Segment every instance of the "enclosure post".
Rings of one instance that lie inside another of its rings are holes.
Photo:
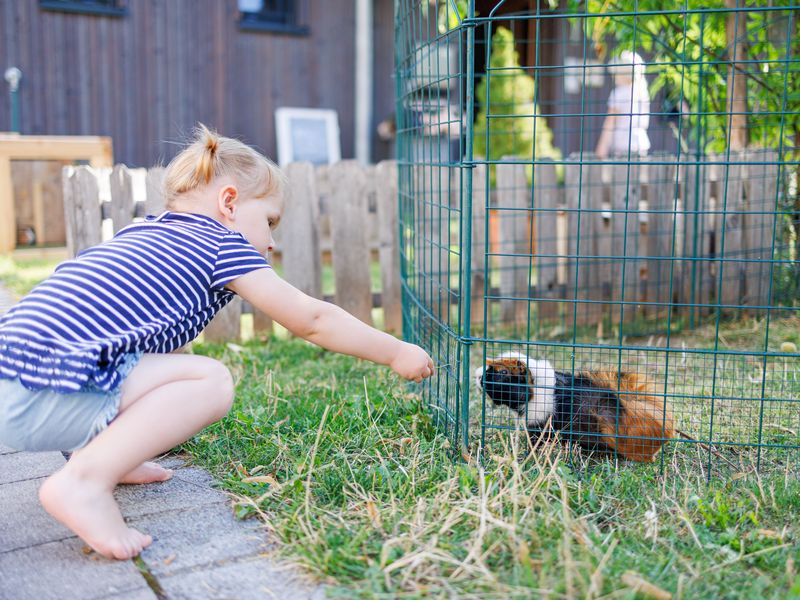
[[[472,258],[472,205],[473,147],[474,95],[475,82],[474,63],[474,47],[475,27],[473,21],[475,13],[474,0],[470,0],[468,8],[468,20],[466,33],[467,43],[466,62],[467,72],[466,95],[466,130],[465,155],[460,164],[463,170],[462,207],[461,217],[462,221],[462,279],[464,287],[460,296],[462,311],[462,323],[461,344],[463,351],[461,366],[462,381],[460,414],[461,439],[464,450],[468,449],[469,435],[470,350],[471,342]]]

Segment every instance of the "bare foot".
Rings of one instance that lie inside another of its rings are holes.
[[[75,476],[65,467],[48,478],[39,490],[40,501],[47,512],[75,533],[97,552],[108,558],[123,560],[133,558],[152,542],[152,538],[126,525],[110,490],[105,488],[102,484]]]
[[[143,484],[155,482],[161,482],[169,480],[173,475],[173,470],[164,468],[156,463],[147,461],[143,463],[131,471],[122,478],[119,483],[124,484]]]

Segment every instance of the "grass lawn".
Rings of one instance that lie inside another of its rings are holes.
[[[487,433],[487,456],[481,465],[453,459],[454,448],[432,425],[430,413],[414,392],[384,368],[323,351],[299,340],[271,338],[268,342],[226,346],[196,344],[193,351],[222,359],[239,381],[235,407],[225,419],[200,433],[180,448],[197,464],[210,470],[236,498],[239,516],[260,519],[282,540],[281,552],[328,584],[331,597],[398,598],[666,598],[665,591],[677,598],[800,598],[800,483],[796,475],[797,451],[770,459],[764,473],[705,479],[705,472],[676,444],[668,445],[665,476],[661,476],[662,465],[616,464],[612,460],[578,458],[573,467],[559,444],[526,456],[519,434],[494,429]],[[17,257],[0,261],[0,280],[19,295],[53,269],[54,260]],[[769,394],[796,401],[799,373],[792,358],[783,358],[768,366]],[[709,379],[705,363],[695,365],[678,357],[670,384],[694,392],[695,381]],[[750,347],[759,323],[724,325],[720,342],[727,348]],[[747,361],[728,368],[738,386],[729,396],[762,384]],[[796,319],[773,325],[771,342],[798,341]],[[681,337],[690,348],[708,344],[708,332],[698,331]],[[795,405],[788,401],[782,414],[796,430]],[[704,414],[685,412],[682,423],[705,419]]]
[[[273,340],[234,351],[222,346],[197,345],[194,351],[219,358],[231,367],[239,381],[236,405],[228,417],[183,445],[196,463],[210,469],[238,499],[239,516],[261,518],[285,542],[283,552],[332,586],[333,597],[439,597],[510,598],[659,597],[656,587],[684,598],[785,598],[800,593],[800,544],[797,517],[800,512],[800,482],[779,470],[761,476],[708,482],[691,464],[660,477],[657,465],[616,464],[598,459],[576,469],[569,467],[560,445],[524,458],[513,434],[494,432],[492,453],[482,465],[453,461],[448,441],[433,429],[428,413],[414,394],[386,369],[322,351],[299,340]]]

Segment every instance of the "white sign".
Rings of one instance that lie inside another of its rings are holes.
[[[277,109],[275,115],[279,166],[284,166],[292,162],[306,161],[316,165],[336,163],[341,159],[340,134],[336,110],[281,107]]]

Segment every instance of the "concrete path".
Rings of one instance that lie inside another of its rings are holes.
[[[137,561],[110,561],[90,552],[79,538],[48,515],[38,502],[37,491],[45,477],[63,466],[65,460],[59,452],[35,453],[19,452],[0,446],[0,600],[86,600],[105,599],[128,600],[220,600],[303,599],[322,600],[325,596],[323,589],[303,580],[296,571],[269,558],[274,546],[262,525],[253,520],[239,521],[234,518],[230,497],[213,487],[213,478],[201,469],[185,466],[183,459],[172,457],[160,461],[165,467],[175,469],[175,476],[168,482],[136,486],[120,486],[115,493],[128,524],[154,536],[154,542]],[[0,283],[0,316],[15,300]]]
[[[60,453],[24,453],[0,447],[0,600],[131,599],[229,599],[242,600],[270,598],[318,600],[324,598],[323,590],[303,581],[297,573],[269,558],[273,546],[262,526],[254,520],[238,521],[234,518],[229,497],[213,487],[210,475],[201,469],[184,466],[182,459],[170,458],[161,461],[166,467],[175,469],[174,478],[168,482],[138,486],[119,486],[116,495],[127,522],[154,537],[153,545],[142,553],[139,567],[132,561],[111,561],[87,551],[82,541],[44,512],[37,500],[37,491],[44,478],[65,463]]]

